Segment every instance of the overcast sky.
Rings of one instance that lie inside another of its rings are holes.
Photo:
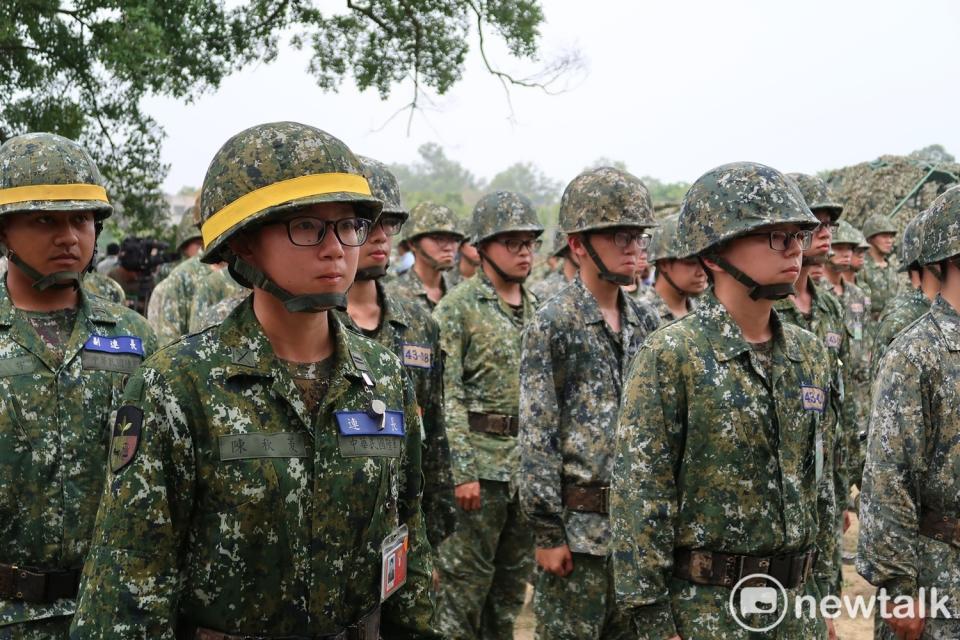
[[[172,166],[164,187],[171,192],[185,185],[199,186],[212,155],[230,136],[253,124],[290,119],[314,125],[342,138],[354,151],[388,162],[413,162],[419,145],[433,140],[476,175],[488,178],[516,161],[531,161],[564,184],[599,156],[625,161],[634,174],[690,182],[714,165],[737,160],[761,161],[784,171],[812,172],[873,159],[884,153],[905,153],[936,142],[960,156],[956,67],[960,51],[960,3],[949,1],[730,1],[544,0],[543,57],[576,47],[586,65],[566,93],[551,96],[532,89],[514,88],[511,92],[513,115],[498,81],[485,72],[474,50],[469,57],[463,80],[429,110],[416,115],[408,137],[406,114],[383,124],[411,98],[411,86],[399,86],[385,103],[374,90],[360,94],[348,78],[337,95],[319,90],[306,70],[307,55],[287,48],[274,63],[250,68],[227,79],[219,89],[188,105],[166,99],[150,99],[145,106],[167,132],[162,158]],[[496,52],[500,66],[523,73],[532,69]]]

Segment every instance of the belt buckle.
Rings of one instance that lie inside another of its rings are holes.
[[[742,576],[744,559],[742,555],[730,555],[726,561],[724,569],[723,582],[724,586],[731,588],[736,584]]]

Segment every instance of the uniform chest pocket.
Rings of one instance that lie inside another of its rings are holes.
[[[300,433],[258,432],[260,433],[228,434],[219,436],[216,442],[218,459],[207,488],[207,499],[214,508],[220,510],[231,509],[251,503],[257,503],[276,499],[280,491],[280,480],[276,466],[304,466],[309,455],[305,436]],[[306,473],[291,473],[290,475],[305,478]]]

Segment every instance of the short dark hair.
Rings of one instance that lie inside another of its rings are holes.
[[[108,255],[115,255],[119,254],[120,247],[118,243],[114,242],[110,242],[107,246],[106,250]]]

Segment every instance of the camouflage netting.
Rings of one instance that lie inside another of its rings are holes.
[[[871,214],[880,213],[889,216],[905,197],[910,196],[892,218],[896,227],[902,231],[907,222],[931,204],[938,195],[954,184],[960,182],[960,165],[950,155],[934,159],[925,157],[923,152],[916,152],[908,156],[885,155],[876,160],[821,173],[835,196],[844,205],[843,218],[859,229]]]

